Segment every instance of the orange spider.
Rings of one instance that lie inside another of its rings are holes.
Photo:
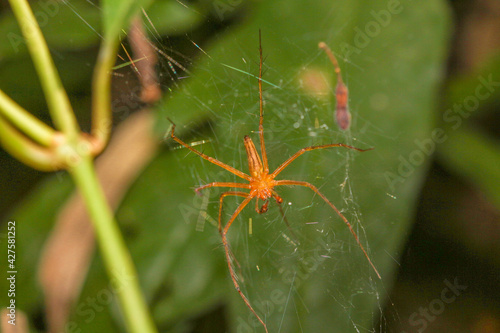
[[[249,169],[249,175],[198,151],[175,136],[175,125],[172,121],[171,138],[183,146],[204,159],[222,168],[249,182],[247,183],[225,182],[214,182],[195,188],[196,193],[203,189],[214,187],[222,187],[248,189],[250,192],[236,191],[228,191],[220,194],[219,205],[218,228],[221,235],[231,278],[236,289],[247,306],[268,332],[266,325],[253,308],[247,298],[240,289],[231,261],[231,255],[227,235],[229,229],[234,220],[251,200],[256,198],[255,211],[260,214],[267,212],[270,197],[274,199],[280,207],[283,200],[274,189],[277,186],[287,186],[294,185],[308,187],[323,199],[342,219],[348,227],[368,261],[379,278],[381,277],[358,238],[350,223],[334,205],[313,185],[305,181],[285,180],[279,180],[275,179],[288,165],[305,152],[318,149],[341,147],[352,149],[362,152],[373,149],[361,149],[340,143],[306,147],[301,149],[289,158],[271,173],[269,173],[268,161],[264,141],[263,114],[262,79],[262,57],[261,34],[259,29],[259,48],[260,56],[259,77],[258,81],[259,91],[260,112],[259,129],[260,148],[262,156],[262,161],[251,138],[247,134],[244,138],[244,143],[248,159]],[[222,228],[221,220],[223,199],[228,196],[239,196],[244,198],[232,215],[226,225]],[[263,204],[259,209],[259,200],[263,200]]]

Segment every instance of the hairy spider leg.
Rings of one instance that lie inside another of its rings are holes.
[[[222,235],[221,219],[223,203],[223,199],[227,196],[238,196],[246,198],[249,196],[249,193],[238,191],[226,191],[228,192],[224,192],[220,195],[219,202],[219,208],[218,229],[220,234]],[[238,267],[241,268],[241,266],[233,254],[231,257],[233,261],[235,261]]]
[[[195,188],[195,191],[198,195],[200,191],[206,188],[215,187],[229,187],[240,188],[249,189],[251,188],[250,184],[246,184],[233,182],[212,182]]]
[[[321,197],[325,201],[343,220],[348,227],[350,231],[354,237],[359,247],[360,247],[368,261],[377,275],[380,280],[381,276],[369,257],[366,251],[359,240],[359,239],[352,226],[342,213],[338,209],[313,185],[309,183],[304,181],[281,180],[276,181],[276,186],[289,185],[287,186],[294,185],[308,187]]]
[[[261,214],[267,211],[268,202],[266,197],[266,201],[260,209],[258,207],[258,191],[252,189],[251,184],[244,184],[232,182],[213,182],[201,186],[195,189],[196,194],[203,189],[211,187],[230,187],[251,189],[250,193],[235,191],[230,191],[222,193],[220,197],[219,218],[218,228],[221,235],[231,278],[236,289],[247,306],[264,327],[266,332],[268,332],[266,324],[255,311],[247,298],[241,290],[237,281],[236,274],[232,265],[233,258],[230,250],[229,243],[226,236],[229,228],[235,219],[249,202],[255,197],[257,198],[256,203],[256,211]],[[245,135],[245,145],[249,164],[250,176],[228,165],[198,151],[175,136],[175,124],[169,119],[172,124],[171,138],[186,148],[208,161],[219,166],[232,173],[242,178],[247,180],[251,183],[262,177],[264,170],[261,160],[251,139]],[[230,195],[245,197],[245,199],[237,208],[223,230],[221,222],[223,198]],[[269,195],[274,197],[279,204],[283,200],[274,192]],[[261,148],[265,148],[262,144]],[[263,145],[263,140],[260,141]],[[267,175],[268,169],[265,174]]]
[[[174,132],[176,126],[174,122],[168,118],[167,119],[172,123],[171,138],[183,146],[204,159],[212,163],[217,165],[222,168],[250,182],[252,179],[250,176],[224,163],[216,159],[202,153],[184,142],[177,137],[176,137]]]
[[[314,150],[319,149],[331,148],[336,147],[342,147],[362,152],[368,151],[373,149],[374,148],[362,149],[358,148],[340,143],[336,144],[330,144],[315,146],[306,147],[301,149],[289,158],[278,167],[273,172],[271,175],[272,178],[274,178],[281,172],[292,162],[298,157],[305,153],[305,152]]]
[[[265,329],[266,333],[268,333],[267,325],[265,323],[255,311],[247,298],[243,293],[240,288],[237,279],[237,277],[232,264],[232,258],[230,250],[228,241],[226,236],[229,228],[235,219],[245,207],[254,197],[254,195],[243,192],[233,191],[229,191],[224,193],[220,195],[219,216],[219,228],[222,239],[223,244],[230,274],[232,280],[236,290],[247,306],[263,326]],[[222,228],[221,220],[223,200],[225,197],[230,195],[245,197],[233,214],[223,229]]]
[[[263,117],[263,103],[262,80],[262,73],[263,61],[262,48],[261,35],[261,31],[259,28],[259,52],[260,56],[259,69],[259,77],[258,81],[259,91],[259,107],[260,111],[259,124],[259,133],[260,145],[263,163],[263,166],[265,174],[269,174],[269,169],[267,155],[265,148],[264,138]]]

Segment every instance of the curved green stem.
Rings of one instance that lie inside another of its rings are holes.
[[[0,111],[4,117],[35,142],[47,147],[51,146],[56,131],[29,113],[14,101],[1,90],[0,91]]]
[[[129,331],[135,333],[155,333],[156,329],[139,286],[138,277],[131,258],[95,173],[91,155],[103,149],[108,139],[111,127],[110,98],[111,68],[114,63],[117,43],[109,41],[103,43],[99,57],[93,84],[94,99],[93,124],[92,132],[94,140],[82,137],[66,93],[63,87],[38,24],[26,0],[9,0],[24,35],[42,86],[55,126],[62,134],[49,128],[28,113],[7,96],[0,91],[0,108],[4,111],[0,115],[0,139],[4,147],[23,162],[38,169],[49,171],[55,170],[54,165],[60,162],[65,164],[57,165],[68,169],[87,206],[97,237],[106,269],[121,305],[121,309]],[[98,149],[81,149],[83,143],[94,144],[97,138]],[[52,144],[58,134],[64,140]],[[18,130],[32,137],[33,141]]]
[[[99,53],[93,77],[92,88],[93,93],[92,98],[92,128],[91,133],[95,140],[98,146],[96,153],[99,153],[105,146],[109,139],[112,124],[111,119],[111,109],[110,92],[112,68],[115,62],[116,56],[116,43],[109,42],[105,40],[102,44]]]
[[[95,229],[102,256],[107,270],[120,302],[124,317],[130,332],[145,333],[156,332],[156,330],[144,299],[139,287],[138,277],[131,258],[123,240],[112,212],[101,188],[90,157],[84,157],[78,165],[72,166],[69,170],[85,202]]]
[[[67,95],[63,87],[52,59],[47,45],[33,13],[26,0],[10,0],[10,4],[22,31],[39,77],[47,102],[51,116],[57,129],[60,129],[63,133],[67,135],[68,140],[77,139],[79,128],[74,115]]]
[[[2,143],[2,147],[12,155],[25,164],[41,171],[54,171],[58,170],[57,162],[53,151],[48,148],[39,146],[26,137],[16,129],[2,116],[0,116],[0,142]]]

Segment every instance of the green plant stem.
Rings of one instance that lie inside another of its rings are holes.
[[[41,171],[56,171],[58,168],[56,160],[55,161],[53,151],[48,148],[42,147],[36,144],[14,128],[3,116],[0,116],[0,140],[3,148],[23,163]]]
[[[34,141],[42,145],[47,147],[51,146],[56,131],[29,113],[14,101],[1,90],[0,91],[0,111],[2,115]]]
[[[66,135],[68,140],[76,140],[79,132],[79,128],[74,115],[67,95],[63,87],[52,59],[47,45],[33,13],[27,1],[28,0],[10,0],[11,7],[15,15],[24,37],[29,51],[41,82],[42,88],[45,95],[51,116],[57,129],[61,130]]]
[[[105,39],[101,46],[94,72],[92,86],[93,95],[92,96],[92,127],[91,134],[96,140],[99,148],[95,153],[99,153],[106,145],[109,139],[112,124],[111,119],[111,109],[110,92],[112,68],[116,59],[116,53],[117,43],[113,43]]]
[[[80,131],[66,93],[63,87],[43,36],[27,0],[9,0],[25,39],[39,77],[53,121],[57,129],[61,131],[65,140],[64,147],[57,147],[56,151],[38,145],[12,126],[14,125],[41,144],[50,146],[56,135],[55,131],[43,125],[2,92],[0,90],[0,108],[4,111],[0,115],[0,139],[5,147],[19,159],[27,164],[42,170],[52,171],[59,155],[66,156],[65,160],[74,162],[66,165],[86,204],[97,238],[106,269],[119,300],[125,321],[129,331],[135,333],[155,333],[156,329],[139,286],[138,276],[129,253],[121,236],[119,229],[97,178],[90,153],[96,153],[91,150],[85,153],[76,148],[83,142],[79,141]],[[111,126],[110,115],[110,96],[111,68],[115,59],[116,43],[104,41],[100,54],[94,82],[94,93],[97,97],[97,115],[98,137],[104,137],[98,148],[103,149],[108,139]]]
[[[116,222],[99,183],[90,157],[83,157],[80,163],[70,168],[69,170],[85,202],[95,229],[97,238],[106,269],[117,294],[129,332],[140,333],[157,332],[140,289],[137,275],[131,258],[122,238]]]

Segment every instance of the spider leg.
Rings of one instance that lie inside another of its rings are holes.
[[[359,240],[359,239],[352,226],[342,213],[320,192],[315,186],[309,183],[304,181],[281,180],[276,181],[276,186],[285,185],[294,185],[308,187],[321,197],[343,220],[348,227],[350,231],[354,237],[357,243],[363,252],[368,261],[379,278],[382,279],[378,271],[375,267],[368,255],[366,251]]]
[[[336,147],[342,147],[355,150],[362,152],[374,149],[375,148],[362,149],[347,145],[340,143],[336,144],[330,144],[315,146],[306,147],[301,149],[289,158],[277,168],[276,169],[271,175],[273,178],[275,177],[282,171],[292,162],[298,157],[305,153],[305,152],[314,150],[319,149],[331,148]]]
[[[264,171],[268,175],[269,169],[267,155],[265,147],[264,139],[263,116],[263,103],[262,80],[262,71],[263,61],[262,48],[261,35],[261,31],[259,28],[259,52],[260,56],[259,71],[259,77],[258,81],[259,89],[259,107],[260,111],[259,122],[259,135],[261,152]]]
[[[223,199],[227,196],[238,196],[246,198],[250,195],[249,194],[244,192],[238,191],[228,191],[221,194],[219,200],[219,214],[218,225],[219,233],[223,234],[222,233],[222,227],[221,220],[223,203]]]
[[[248,181],[251,181],[251,177],[248,175],[222,162],[216,159],[204,154],[190,146],[175,136],[174,131],[176,126],[168,117],[168,120],[172,123],[171,138],[183,146],[204,159],[236,175],[237,176],[242,178]]]
[[[227,196],[236,196],[245,197],[245,199],[248,195],[249,194],[244,192],[238,191],[228,191],[221,194],[219,200],[219,210],[218,229],[220,234],[222,234],[222,229],[221,220],[223,203],[223,199]],[[232,259],[236,262],[237,265],[240,269],[240,266],[234,255],[231,255]]]
[[[230,250],[229,243],[226,236],[229,228],[236,218],[241,212],[244,208],[254,197],[253,195],[247,193],[235,191],[230,191],[222,194],[220,198],[219,215],[219,228],[222,239],[223,244],[230,274],[231,278],[236,289],[247,306],[263,326],[264,326],[266,333],[268,333],[267,327],[263,320],[259,316],[254,310],[246,296],[244,295],[239,286],[232,262],[232,259]],[[222,228],[221,219],[223,198],[230,195],[241,196],[246,198],[240,204],[235,211],[223,229]]]
[[[198,195],[200,191],[206,188],[215,187],[226,187],[239,188],[250,189],[250,185],[248,184],[239,183],[231,182],[211,182],[213,183],[206,184],[195,188],[195,191]],[[249,194],[245,193],[245,197]],[[239,193],[243,193],[245,192],[241,192]]]

